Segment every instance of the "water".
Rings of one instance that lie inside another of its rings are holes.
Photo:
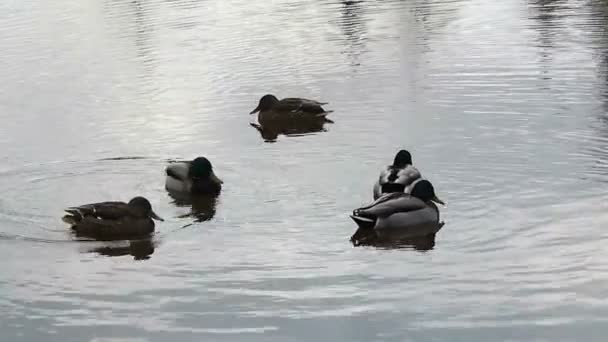
[[[0,300],[2,341],[169,341],[601,341],[607,332],[608,256],[606,252],[608,154],[608,6],[605,1],[286,1],[43,1],[25,0],[0,3],[0,119]],[[415,163],[449,205],[441,210],[446,222],[432,249],[351,247],[347,238],[356,230],[347,213],[370,199],[373,179],[400,147],[411,150]],[[152,241],[103,243],[75,241],[60,218],[63,207],[102,200],[127,200],[136,195],[148,196],[156,212],[165,218]],[[264,93],[329,100],[334,123],[310,133],[264,137],[248,124],[255,118],[247,115]],[[163,169],[169,160],[191,158],[208,155],[226,185],[214,209],[195,216],[192,207],[178,204],[163,191]]]

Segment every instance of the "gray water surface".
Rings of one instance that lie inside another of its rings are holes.
[[[366,1],[72,0],[56,1],[25,0],[0,3],[0,192],[0,341],[284,341],[603,341],[608,331],[608,254],[606,250],[608,215],[608,7],[607,1],[458,0]],[[356,227],[347,214],[370,200],[373,180],[400,147],[411,150],[415,163],[449,205],[441,211],[446,222],[432,249],[352,247],[348,240]],[[66,206],[104,200],[127,200],[136,195],[147,196],[163,218],[152,241],[103,243],[76,241],[60,218]],[[248,115],[264,93],[313,98],[330,102],[332,123],[320,131],[266,138],[248,124],[256,118]],[[206,154],[226,184],[217,204],[194,216],[192,206],[177,204],[163,189],[163,170],[169,160],[191,158]]]

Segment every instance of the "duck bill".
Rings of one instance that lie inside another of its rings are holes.
[[[219,184],[223,184],[223,181],[212,172],[211,173],[209,177],[212,181],[217,183]]]
[[[249,113],[250,115],[256,113],[260,110],[259,107],[260,106],[257,107],[252,111]]]
[[[157,215],[155,212],[151,211],[150,213],[150,217],[156,220],[160,221],[164,221],[164,219]]]
[[[431,200],[434,202],[438,203],[444,206],[446,205],[445,202],[444,202],[435,195]]]

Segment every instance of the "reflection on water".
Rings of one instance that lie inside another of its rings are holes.
[[[263,125],[252,123],[249,124],[258,131],[265,142],[276,142],[279,135],[292,136],[297,136],[320,132],[326,132],[325,124],[332,121],[312,121],[314,122],[294,123],[267,123]]]
[[[344,51],[349,57],[353,66],[360,66],[360,55],[365,51],[366,29],[366,25],[364,17],[365,3],[362,1],[340,1],[341,7],[341,15],[338,20],[338,24],[344,36],[346,45],[346,50]]]
[[[433,249],[435,245],[436,233],[423,236],[409,238],[396,241],[386,241],[378,240],[377,234],[372,230],[359,227],[351,237],[350,240],[354,247],[365,246],[371,246],[383,249],[393,249],[412,248],[415,250],[424,252]]]
[[[410,248],[420,252],[426,252],[433,249],[435,246],[435,242],[436,234],[431,234],[431,235],[412,238],[406,239],[400,241],[394,242],[382,242],[374,244],[375,247],[383,249],[408,248]]]
[[[216,212],[216,207],[218,200],[218,196],[198,195],[193,195],[168,191],[169,195],[173,200],[173,204],[180,207],[187,207],[191,209],[188,213],[177,216],[181,218],[191,217],[195,218],[195,222],[200,222],[207,221],[213,218]]]
[[[136,240],[116,242],[106,242],[102,245],[87,250],[90,252],[106,256],[115,257],[130,255],[134,257],[134,260],[145,260],[150,259],[150,256],[154,253],[155,247],[152,239],[145,239],[141,240]]]
[[[608,310],[602,291],[608,283],[604,246],[608,173],[608,6],[605,1],[501,1],[455,0],[320,1],[110,0],[100,2],[11,1],[0,4],[0,47],[4,55],[0,68],[0,191],[0,325],[3,339],[28,341],[199,340],[246,341],[374,341],[433,340],[476,341],[497,340],[603,341]],[[451,203],[440,214],[448,223],[436,237],[394,245],[353,248],[347,239],[354,227],[347,215],[354,206],[371,200],[369,190],[388,153],[402,146],[410,148],[417,167]],[[165,221],[157,225],[153,240],[106,242],[75,241],[60,219],[63,208],[73,204],[128,199],[142,194]],[[335,125],[296,127],[248,126],[250,106],[266,91],[331,101]],[[162,184],[166,162],[199,155],[208,156],[226,184],[217,199],[179,199],[168,196]]]
[[[604,107],[604,114],[608,114],[608,4],[600,1],[595,1],[591,3],[595,10],[592,13],[593,19],[597,24],[598,26],[604,28],[596,33],[596,40],[597,46],[595,47],[595,51],[598,61],[600,71],[599,74],[603,80],[600,84],[600,92],[603,97]]]
[[[560,2],[552,0],[540,0],[536,1],[530,1],[530,18],[539,22],[535,27],[538,35],[539,58],[543,69],[543,79],[550,80],[552,76],[548,75],[550,69],[548,66],[552,63],[553,59],[551,55],[555,44],[555,38],[559,37],[559,31],[560,25],[556,24],[561,19],[556,14],[560,13],[559,10]]]

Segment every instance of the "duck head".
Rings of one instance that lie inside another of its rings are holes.
[[[427,180],[421,180],[415,184],[411,192],[411,196],[416,197],[420,199],[425,202],[432,201],[444,205],[446,204],[436,196],[433,185]]]
[[[207,158],[203,157],[196,157],[190,164],[188,173],[189,173],[190,178],[195,179],[208,179],[212,172],[213,172],[213,168],[211,162]]]
[[[412,158],[410,152],[404,149],[399,151],[396,155],[394,159],[393,166],[399,168],[403,168],[407,166],[412,164]]]
[[[165,220],[158,216],[152,209],[150,202],[144,197],[138,196],[130,200],[128,204],[131,209],[137,216],[155,219],[156,220],[163,221]]]
[[[259,101],[258,105],[254,110],[249,113],[253,114],[260,111],[264,111],[269,110],[278,102],[279,102],[278,98],[271,94],[267,94],[262,97]]]
[[[188,173],[190,177],[194,180],[206,180],[210,179],[220,184],[224,183],[215,175],[213,171],[213,167],[211,163],[207,158],[203,157],[196,157],[190,164]]]

